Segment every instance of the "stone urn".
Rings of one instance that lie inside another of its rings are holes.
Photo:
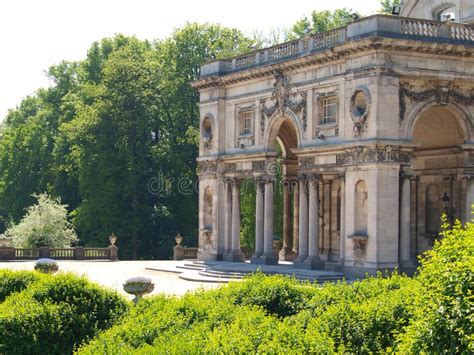
[[[151,279],[142,277],[134,277],[136,278],[131,278],[127,280],[123,285],[123,290],[129,294],[136,296],[133,300],[135,304],[146,294],[151,293],[154,289],[154,285]]]

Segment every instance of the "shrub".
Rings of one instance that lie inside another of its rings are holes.
[[[20,293],[10,296],[0,307],[0,354],[5,352],[12,353],[69,353],[83,341],[92,337],[99,331],[108,328],[127,311],[127,302],[115,292],[106,290],[90,282],[85,277],[79,277],[69,274],[60,274],[53,277],[44,277]],[[23,329],[20,333],[19,329]]]
[[[281,317],[285,317],[297,314],[301,310],[305,308],[308,301],[314,293],[316,289],[315,287],[307,287],[311,284],[303,284],[290,277],[280,275],[276,275],[271,277],[265,276],[262,272],[254,274],[243,283],[232,283],[226,288],[215,291],[217,296],[227,298],[236,305],[249,305],[260,306],[269,313]]]
[[[474,224],[468,223],[464,228],[458,222],[451,231],[445,224],[442,241],[436,243],[433,249],[425,254],[421,260],[422,266],[418,278],[423,288],[422,295],[413,306],[415,313],[411,324],[407,327],[406,332],[400,335],[398,349],[403,352],[420,352],[437,353],[441,352],[458,353],[474,353],[474,347]]]
[[[61,248],[68,247],[79,241],[72,225],[68,220],[67,205],[61,205],[60,199],[53,199],[45,193],[33,196],[37,198],[37,204],[28,207],[26,215],[22,219],[19,224],[11,226],[5,233],[6,237],[11,238],[15,247],[24,248],[51,247],[54,248]]]
[[[0,270],[0,302],[2,302],[11,294],[15,292],[19,292],[27,288],[31,284],[39,280],[43,276],[35,272],[29,271],[22,271]]]

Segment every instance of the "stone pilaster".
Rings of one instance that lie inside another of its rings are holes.
[[[294,183],[293,200],[293,250],[295,254],[296,258],[298,254],[299,244],[299,183]]]
[[[345,219],[345,209],[346,201],[345,196],[346,198],[345,183],[345,176],[341,176],[340,180],[341,182],[341,194],[340,199],[341,197],[340,212],[340,224],[339,228],[340,232],[340,253],[338,265],[339,264],[342,269],[344,267],[345,257],[345,244],[346,240],[345,225],[346,224]]]
[[[240,241],[240,189],[239,182],[233,179],[232,184],[232,231],[231,250],[224,258],[225,261],[240,262],[245,262],[245,255],[241,252]]]
[[[411,242],[411,185],[410,176],[402,173],[401,176],[401,195],[400,218],[400,260],[402,265],[411,266],[411,260],[410,256]]]
[[[308,255],[308,193],[306,183],[306,177],[301,177],[299,183],[299,247],[297,259],[295,260],[294,265],[296,267],[301,267],[303,262],[305,261]]]
[[[302,267],[309,269],[324,269],[324,264],[321,260],[319,254],[319,195],[319,180],[315,177],[311,177],[308,182],[309,192],[309,204],[308,223],[309,221],[308,230],[308,258],[303,262]]]
[[[264,193],[265,189],[264,184],[261,179],[257,179],[256,184],[256,233],[255,253],[252,257],[251,262],[254,263],[258,263],[258,258],[263,254],[264,250]]]
[[[290,221],[291,215],[291,197],[290,193],[291,187],[291,181],[285,181],[283,185],[283,246],[279,254],[279,260],[287,261],[291,261],[295,259],[295,254],[293,250],[293,242],[291,234],[291,225]]]
[[[474,176],[469,175],[465,177],[467,182],[466,187],[466,197],[465,216],[466,222],[471,222],[473,218],[474,193]]]

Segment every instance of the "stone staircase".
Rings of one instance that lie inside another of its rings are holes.
[[[166,269],[168,270],[150,268],[146,268],[150,270],[172,272],[179,273],[180,278],[188,281],[216,283],[227,283],[231,281],[236,281],[241,280],[248,274],[260,271],[268,275],[282,274],[294,277],[298,280],[303,281],[307,281],[314,283],[336,282],[344,279],[344,275],[339,272],[323,270],[312,270],[294,269],[291,264],[270,266],[266,265],[256,265],[245,263],[212,262],[208,263],[194,260],[187,260],[182,263],[175,266],[175,270]]]

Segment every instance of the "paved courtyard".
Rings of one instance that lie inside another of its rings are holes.
[[[202,288],[206,289],[219,287],[221,284],[201,282],[193,282],[180,279],[177,273],[165,272],[146,270],[147,267],[159,268],[164,270],[174,268],[176,262],[172,261],[120,261],[116,262],[102,261],[58,261],[60,270],[63,271],[73,272],[80,275],[86,275],[89,279],[106,287],[113,288],[126,295],[131,299],[133,296],[128,295],[123,291],[122,286],[125,280],[131,277],[142,276],[152,279],[155,284],[155,289],[152,294],[164,293],[171,295],[182,295],[189,291],[196,290]],[[25,270],[33,270],[34,262],[29,261],[25,262],[0,262],[0,269]]]

